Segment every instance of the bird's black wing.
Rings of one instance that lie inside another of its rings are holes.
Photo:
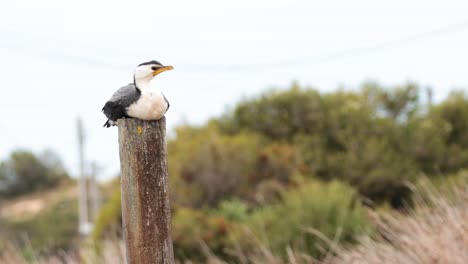
[[[105,124],[104,126],[107,127],[111,126],[114,122],[121,118],[127,117],[127,108],[141,97],[141,92],[137,89],[133,83],[132,83],[118,89],[104,106],[102,110],[106,116],[109,120]]]

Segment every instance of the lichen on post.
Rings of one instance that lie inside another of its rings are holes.
[[[137,119],[123,119],[118,121],[119,137],[119,147],[121,167],[121,178],[123,231],[126,248],[127,263],[131,264],[162,263],[174,263],[173,250],[171,235],[171,223],[168,182],[167,155],[167,149],[165,139],[165,117],[157,121],[145,121]]]

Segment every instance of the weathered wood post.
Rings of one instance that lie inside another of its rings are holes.
[[[128,264],[174,263],[173,250],[171,235],[171,222],[168,184],[167,151],[165,139],[165,117],[158,121],[144,121],[136,119],[124,119],[118,121],[121,170],[121,181],[123,230],[126,247],[126,256]]]

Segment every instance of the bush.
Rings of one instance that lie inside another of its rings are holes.
[[[76,200],[68,199],[59,202],[39,213],[38,215],[31,219],[15,222],[9,224],[11,228],[17,236],[15,240],[23,241],[25,237],[30,241],[25,241],[24,247],[30,247],[41,254],[46,254],[60,250],[68,250],[73,244],[74,240],[78,234],[78,217]]]
[[[229,230],[233,228],[234,223],[221,215],[210,214],[202,210],[196,210],[189,208],[184,208],[180,207],[174,212],[172,220],[172,237],[174,245],[174,253],[176,258],[180,260],[189,259],[204,262],[206,257],[206,252],[203,251],[205,245],[213,252],[217,255],[225,256],[224,248],[227,248],[230,244]]]
[[[311,229],[315,230],[331,239],[336,237],[338,243],[346,243],[353,242],[357,235],[371,233],[371,226],[366,216],[366,212],[360,203],[355,189],[336,181],[326,184],[311,180],[311,182],[300,182],[298,188],[285,192],[282,197],[282,202],[277,204],[263,207],[254,211],[247,221],[249,229],[266,245],[276,254],[284,254],[288,246],[302,251],[316,257],[320,257],[321,253],[317,245],[328,247],[315,234]]]
[[[106,235],[112,237],[120,236],[121,224],[121,193],[120,188],[113,188],[111,196],[109,200],[103,205],[95,219],[94,223],[94,227],[92,233],[93,242],[97,242],[105,237]]]
[[[270,140],[269,145],[274,147],[262,149],[256,163],[259,168],[252,175],[259,185],[261,181],[288,182],[283,180],[298,170],[301,174],[317,176],[325,180],[340,179],[352,184],[365,196],[374,202],[389,202],[395,207],[400,207],[410,200],[411,192],[407,185],[415,180],[421,173],[432,177],[442,174],[453,173],[468,166],[467,136],[468,122],[468,101],[463,93],[454,93],[446,100],[440,104],[431,106],[421,104],[421,89],[412,83],[391,87],[383,87],[375,83],[365,83],[359,91],[337,91],[330,93],[322,93],[309,89],[302,89],[295,83],[287,90],[270,91],[255,98],[242,101],[233,109],[214,121],[221,131],[230,135],[238,135],[242,132],[259,133]],[[293,155],[288,155],[288,148],[299,150]],[[270,179],[265,175],[274,175]]]
[[[434,120],[442,120],[445,122],[443,128],[447,130],[443,138],[444,140],[445,150],[438,162],[438,168],[440,173],[451,173],[468,167],[468,101],[465,94],[459,92],[457,93],[452,93],[447,100],[446,100],[439,105],[433,107],[429,117]]]
[[[207,248],[215,255],[226,259],[235,260],[234,256],[227,253],[236,248],[247,255],[259,253],[260,246],[266,246],[276,255],[284,255],[288,246],[318,258],[322,257],[318,245],[327,249],[326,243],[315,235],[320,233],[331,239],[336,238],[336,242],[340,244],[353,242],[357,235],[370,233],[372,229],[370,223],[354,189],[340,182],[324,183],[316,181],[299,182],[297,187],[282,193],[281,200],[277,203],[249,210],[246,204],[238,200],[225,201],[221,202],[218,208],[207,211],[184,208],[178,208],[173,215],[173,237],[175,254],[179,260],[187,259],[205,261]]]
[[[250,99],[239,103],[232,112],[227,113],[216,121],[223,131],[231,134],[235,134],[245,130],[254,131],[275,140],[290,139],[297,133],[309,133],[315,130],[319,130],[323,128],[323,121],[326,117],[322,98],[318,92],[313,90],[304,90],[294,83],[288,91],[270,91],[256,98]]]
[[[257,184],[266,180],[274,180],[286,184],[290,182],[293,174],[297,172],[301,163],[296,148],[292,145],[285,143],[278,143],[274,142],[263,147],[259,152],[255,162],[255,167],[252,173],[251,182]]]
[[[233,136],[221,134],[217,128],[213,126],[201,128],[180,127],[177,131],[177,141],[171,141],[168,145],[171,187],[176,192],[174,200],[181,204],[195,207],[208,206],[216,206],[220,201],[235,197],[245,197],[252,187],[249,181],[262,141],[261,137],[251,133],[241,133]]]
[[[6,197],[16,196],[42,189],[54,187],[60,180],[67,179],[68,175],[57,156],[53,153],[49,151],[45,152],[43,156],[37,156],[31,152],[27,151],[15,151],[10,154],[9,159],[0,163],[0,196],[8,196]]]
[[[248,213],[248,205],[243,202],[239,200],[235,199],[234,200],[226,201],[222,201],[217,208],[214,213],[220,215],[229,220],[232,221],[240,223],[245,221],[247,219]]]

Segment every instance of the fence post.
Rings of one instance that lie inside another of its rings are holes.
[[[167,149],[165,139],[165,117],[157,121],[144,121],[136,119],[124,119],[118,121],[119,139],[119,148],[121,168],[121,180],[123,231],[126,249],[126,256],[128,264],[174,263],[173,250],[171,235],[171,213],[169,200],[167,158]]]

